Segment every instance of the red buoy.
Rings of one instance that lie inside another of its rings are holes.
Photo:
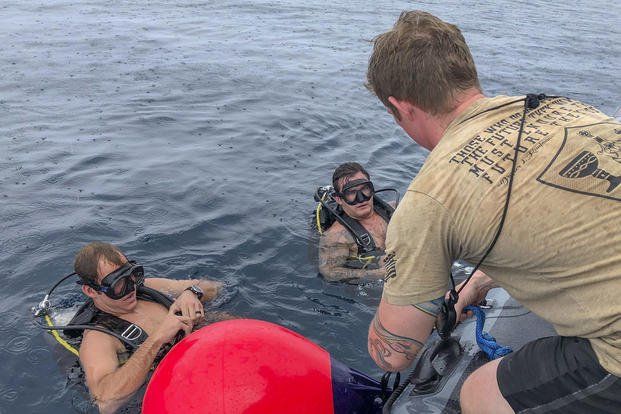
[[[174,413],[245,414],[334,414],[330,356],[327,351],[298,334],[281,326],[263,321],[247,319],[237,319],[214,323],[191,334],[172,349],[156,369],[147,388],[143,403],[143,414],[170,414]]]

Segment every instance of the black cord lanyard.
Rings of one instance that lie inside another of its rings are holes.
[[[445,298],[436,326],[438,333],[442,339],[446,339],[450,336],[456,325],[457,321],[457,317],[455,306],[459,299],[459,294],[465,287],[478,269],[491,252],[499,238],[505,223],[509,205],[517,163],[518,156],[521,143],[521,139],[528,110],[537,108],[542,100],[549,98],[556,98],[556,96],[549,97],[544,94],[528,94],[525,98],[507,103],[490,109],[470,117],[468,120],[493,109],[497,109],[524,100],[524,107],[521,119],[516,145],[514,151],[514,157],[511,171],[509,177],[508,188],[502,215],[496,232],[492,241],[482,257],[459,289],[458,291],[451,271],[449,275],[452,287],[450,291],[448,299]]]

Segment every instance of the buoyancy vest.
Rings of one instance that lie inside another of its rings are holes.
[[[104,331],[121,340],[128,352],[133,352],[148,338],[148,334],[139,326],[118,317],[102,311],[94,306],[93,300],[89,298],[78,310],[67,326],[62,332],[65,336],[79,341],[88,326],[104,328]],[[174,301],[166,295],[154,289],[142,285],[137,288],[137,299],[158,303],[164,306],[168,309]]]
[[[378,262],[380,257],[384,254],[383,250],[377,248],[377,246],[370,232],[360,223],[346,214],[341,207],[332,196],[332,187],[320,187],[315,194],[315,200],[319,202],[318,206],[314,214],[313,224],[321,234],[325,231],[336,221],[343,225],[353,237],[357,247],[357,255],[349,257],[346,261],[345,267],[356,269],[374,269],[378,268]],[[386,190],[378,190],[373,198],[374,207],[374,211],[388,223],[393,215],[395,208],[377,196],[377,192]],[[396,191],[391,189],[386,189],[392,191]]]
[[[383,250],[378,248],[372,235],[361,223],[342,212],[340,219],[341,224],[348,223],[344,226],[353,236],[357,246],[357,256],[348,257],[345,263],[345,267],[356,269],[377,269],[379,266],[378,262],[380,257],[384,254]],[[374,200],[374,211],[388,224],[394,212],[394,208],[375,195]]]

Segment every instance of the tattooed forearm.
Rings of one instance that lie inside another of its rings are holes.
[[[403,336],[397,335],[387,330],[382,324],[376,314],[371,324],[368,345],[370,354],[379,367],[386,371],[398,371],[404,364],[395,365],[388,360],[396,358],[408,364],[410,364],[424,344],[416,339]]]
[[[345,281],[365,278],[366,279],[382,279],[384,274],[383,269],[352,269],[344,267],[340,264],[322,263],[320,258],[320,273],[327,279],[333,281]]]
[[[356,269],[345,267],[347,260],[357,248],[353,238],[345,231],[333,234],[327,234],[320,239],[319,248],[319,271],[327,280],[338,281],[353,280],[362,278],[373,279],[379,279],[384,277],[385,271],[382,265],[377,269]]]

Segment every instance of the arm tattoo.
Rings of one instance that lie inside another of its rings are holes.
[[[374,338],[369,337],[369,350],[373,359],[384,371],[396,371],[395,367],[387,360],[394,354],[403,354],[408,361],[412,361],[424,344],[416,339],[403,336],[397,335],[387,330],[380,322],[377,313],[372,322],[372,329],[374,334]]]
[[[355,250],[356,246],[355,242],[347,230],[343,230],[334,234],[327,234],[321,237],[319,244],[319,271],[326,279],[334,281],[343,281],[364,278],[373,278],[378,279],[383,277],[385,269],[381,268],[372,270],[368,269],[353,269],[345,267],[345,263],[351,255],[350,250]]]

